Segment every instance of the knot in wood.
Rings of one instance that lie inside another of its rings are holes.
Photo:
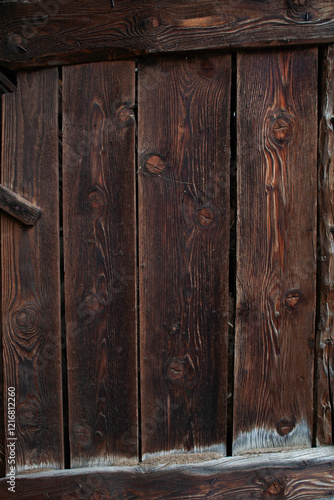
[[[148,32],[153,32],[158,28],[159,28],[161,24],[161,20],[156,16],[150,16],[152,17],[148,17],[145,22],[145,30]]]
[[[146,170],[153,174],[157,174],[161,173],[164,169],[165,167],[165,163],[163,159],[158,155],[151,155],[147,160],[145,164]]]
[[[121,105],[116,112],[116,125],[120,128],[126,127],[130,125],[134,120],[134,116],[133,109],[131,105],[131,104],[126,103],[122,105]]]
[[[169,365],[168,368],[167,374],[169,379],[172,380],[176,380],[181,379],[184,375],[184,368],[185,370],[184,362],[178,359],[173,359]]]
[[[213,78],[213,77],[215,73],[215,65],[208,59],[206,58],[202,60],[200,64],[200,69],[198,73],[201,77],[209,79]]]
[[[104,192],[97,186],[90,191],[90,192],[87,197],[87,205],[90,211],[95,217],[97,216],[101,216],[104,211],[107,204]]]
[[[275,481],[272,483],[266,488],[265,493],[266,495],[273,496],[281,496],[283,493],[285,488],[284,485],[276,481]]]
[[[110,498],[110,491],[105,488],[100,488],[96,490],[90,495],[89,500],[106,500]]]
[[[281,116],[274,119],[271,125],[270,132],[272,140],[277,144],[282,145],[290,141],[292,134],[292,122],[287,116]]]
[[[27,337],[32,337],[36,335],[39,331],[39,309],[37,305],[33,303],[25,303],[24,306],[14,313],[12,324],[14,330],[17,334],[19,333],[24,334],[25,340],[27,340]]]
[[[41,406],[39,402],[35,399],[29,399],[29,398],[19,406],[18,411],[18,423],[20,428],[20,432],[24,434],[33,434],[39,430],[41,426]]]
[[[279,420],[276,426],[277,431],[280,436],[285,436],[292,432],[295,426],[295,420],[287,417],[283,417],[283,418]]]
[[[200,224],[204,226],[208,226],[209,225],[213,222],[214,218],[213,212],[209,209],[205,207],[201,209],[200,209],[198,213],[198,216]]]
[[[12,33],[8,35],[8,40],[10,44],[15,46],[19,46],[22,44],[23,40],[21,36],[20,35],[15,33]]]
[[[290,289],[285,293],[285,297],[284,301],[286,306],[291,310],[295,310],[299,307],[302,296],[301,291],[297,289]]]
[[[88,425],[84,424],[75,424],[73,428],[72,436],[72,440],[75,445],[80,447],[84,449],[88,449],[91,447],[92,441],[92,433],[91,429]]]

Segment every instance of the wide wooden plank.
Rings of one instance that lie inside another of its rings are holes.
[[[226,435],[228,272],[229,225],[229,144],[231,64],[230,55],[162,59],[144,62],[138,69],[139,134],[138,139],[139,167],[139,267],[141,366],[142,449],[144,456],[155,453],[210,450],[225,453]]]
[[[317,111],[317,49],[261,52],[238,54],[237,91],[238,199],[237,240],[237,291],[234,400],[234,454],[249,450],[290,446],[307,446],[311,445],[313,385],[313,369],[315,330],[316,254]]]
[[[16,492],[8,495],[6,479],[0,480],[0,498],[10,498],[14,500],[43,500],[47,497],[53,500],[96,499],[141,499],[146,500],[167,499],[190,499],[225,498],[231,500],[265,499],[272,498],[291,500],[321,500],[334,498],[334,466],[333,462],[334,450],[332,446],[321,449],[310,449],[298,452],[267,454],[252,458],[232,457],[195,465],[189,465],[146,467],[117,467],[86,469],[75,471],[52,472],[20,476],[16,480]]]
[[[334,143],[334,46],[332,45],[325,50],[323,64],[323,79],[321,91],[321,115],[319,137],[319,249],[317,254],[320,274],[320,285],[319,289],[320,295],[320,315],[318,325],[317,356],[317,444],[332,444],[334,435],[333,399],[334,395],[334,272],[333,264],[334,260],[333,254],[334,222],[334,161],[333,157]]]
[[[63,70],[63,177],[65,284],[69,404],[69,427],[71,447],[71,466],[106,465],[128,459],[137,460],[137,440],[136,295],[135,214],[134,190],[135,182],[135,124],[133,110],[135,95],[135,63],[130,61],[68,67]]]
[[[19,74],[17,93],[4,95],[3,106],[2,162],[1,183],[43,209],[43,216],[34,227],[28,227],[3,213],[1,217],[2,317],[4,360],[4,383],[6,444],[14,444],[16,471],[31,469],[63,468],[62,397],[61,391],[59,247],[58,152],[58,69],[50,69],[28,74]],[[8,460],[11,456],[7,447],[7,473],[10,469]],[[16,427],[11,424],[15,415]]]
[[[303,1],[297,0],[246,0],[242,1],[218,0],[159,0],[144,0],[137,2],[130,0],[115,1],[107,0],[42,0],[37,3],[10,3],[0,4],[0,64],[12,68],[83,62],[93,60],[131,56],[148,53],[236,47],[241,47],[334,42],[334,6],[332,0]]]

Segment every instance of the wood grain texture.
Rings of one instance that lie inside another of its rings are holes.
[[[67,67],[63,71],[63,177],[65,284],[69,401],[69,427],[71,447],[71,467],[106,465],[126,459],[137,459],[137,440],[136,295],[135,212],[134,192],[135,180],[135,123],[133,113],[135,94],[135,66],[133,61]]]
[[[231,73],[229,56],[209,56],[203,57],[176,58],[144,62],[138,69],[139,134],[138,139],[139,167],[139,253],[142,449],[144,454],[210,450],[225,453],[226,431],[228,275],[229,221],[229,138]]]
[[[321,91],[322,98],[319,137],[319,240],[318,259],[320,279],[320,316],[318,324],[317,353],[317,445],[332,444],[334,434],[333,400],[334,394],[334,308],[334,271],[333,267],[334,259],[334,249],[333,245],[334,231],[334,161],[333,157],[334,143],[334,46],[332,45],[325,50],[323,64],[323,83]]]
[[[237,293],[234,400],[234,433],[233,454],[249,450],[290,446],[307,446],[311,445],[312,417],[314,341],[315,337],[316,245],[317,117],[317,49],[306,50],[238,54],[237,114],[238,174],[237,267]]]
[[[326,447],[321,450],[312,449],[293,453],[268,454],[252,458],[227,458],[196,465],[121,468],[117,467],[86,469],[79,471],[68,471],[36,474],[17,477],[16,493],[9,496],[14,500],[44,500],[48,498],[53,500],[138,499],[148,500],[165,499],[187,499],[191,500],[212,498],[217,499],[242,500],[255,499],[262,500],[271,498],[285,500],[317,500],[332,499],[334,495],[334,447]],[[6,479],[1,479],[0,484],[0,498],[8,498]]]
[[[334,6],[332,0],[261,0],[216,0],[168,0],[116,1],[113,8],[111,0],[42,0],[37,3],[10,3],[0,4],[0,64],[12,68],[83,62],[91,60],[121,58],[142,54],[220,48],[298,44],[305,43],[326,43],[334,41]]]
[[[2,308],[3,315],[2,320],[4,351],[5,418],[6,438],[11,437],[8,433],[7,402],[7,387],[16,388],[16,470],[55,468],[63,468],[62,403],[61,387],[59,267],[58,144],[58,69],[50,69],[28,74],[19,74],[17,93],[3,96],[3,106],[2,163],[1,182],[17,193],[43,208],[45,214],[36,227],[29,228],[5,214],[1,215]]]
[[[35,225],[37,221],[42,214],[42,210],[38,207],[11,190],[4,186],[0,184],[0,209],[4,210],[4,211],[17,219],[27,225]]]

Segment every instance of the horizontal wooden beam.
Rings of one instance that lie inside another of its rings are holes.
[[[334,446],[293,452],[265,454],[254,457],[233,457],[192,465],[165,465],[161,463],[153,467],[138,466],[134,467],[112,467],[48,472],[36,474],[22,475],[11,478],[15,488],[8,493],[8,488],[12,487],[10,477],[0,480],[0,498],[10,498],[14,500],[42,500],[47,497],[55,500],[81,498],[141,498],[147,500],[159,498],[180,499],[228,498],[232,500],[239,498],[275,498],[313,500],[321,498],[334,498]],[[189,461],[189,455],[182,455],[183,462]]]
[[[115,0],[114,8],[111,0],[43,0],[34,3],[0,2],[0,64],[12,69],[64,64],[102,59],[113,59],[145,54],[206,49],[220,49],[279,45],[327,43],[334,41],[334,3],[330,0],[303,1],[297,0],[242,0],[232,2],[228,0],[159,0]]]

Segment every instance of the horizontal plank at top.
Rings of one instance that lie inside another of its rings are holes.
[[[275,45],[328,43],[334,40],[334,3],[330,0],[307,1],[289,0],[238,0],[234,2],[227,0],[160,0],[116,0],[113,8],[111,0],[42,0],[37,3],[16,3],[6,2],[0,4],[0,64],[12,68],[65,64],[92,60],[121,58],[144,54],[219,48],[261,47]]]

